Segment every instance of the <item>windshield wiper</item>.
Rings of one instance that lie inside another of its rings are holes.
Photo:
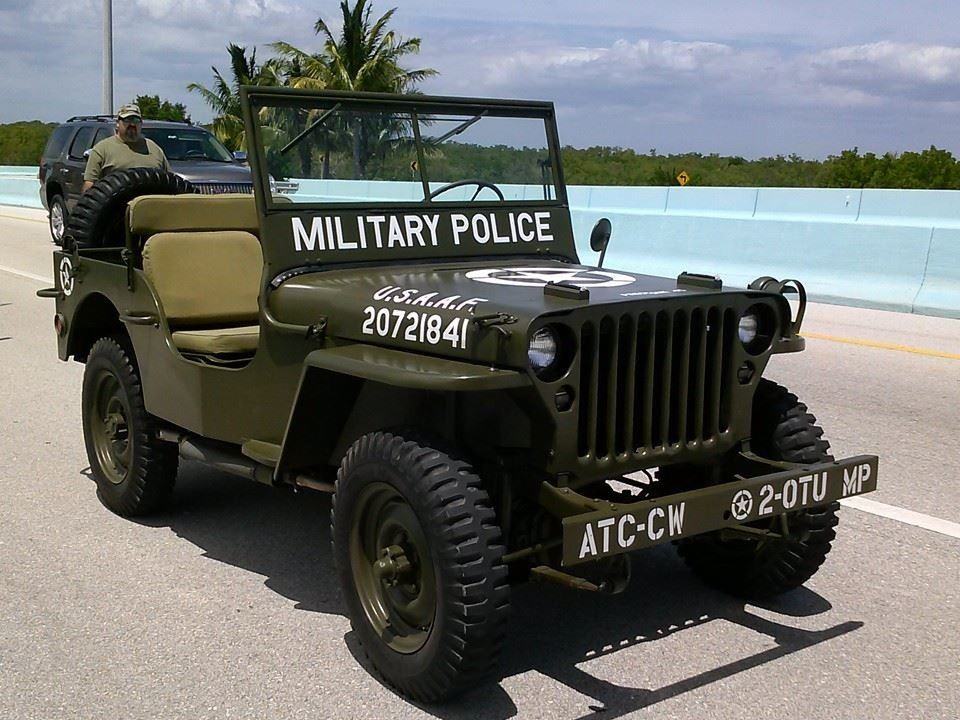
[[[294,138],[280,150],[281,156],[285,154],[305,137],[312,132],[323,123],[326,119],[340,108],[341,104],[337,103],[331,108],[324,112],[320,117]]]
[[[438,145],[453,137],[462,133],[471,126],[487,114],[486,109],[479,114],[463,123],[436,139],[432,140],[432,142]]]

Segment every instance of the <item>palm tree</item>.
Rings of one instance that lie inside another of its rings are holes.
[[[298,71],[287,74],[286,84],[295,88],[398,93],[413,92],[419,82],[438,73],[432,68],[409,70],[401,65],[405,56],[416,54],[420,51],[420,38],[402,38],[386,27],[397,9],[391,9],[374,21],[371,17],[372,8],[367,0],[358,0],[351,9],[348,0],[340,2],[343,24],[338,36],[321,17],[317,19],[314,31],[325,39],[321,52],[310,54],[286,42],[273,43],[271,47],[278,52],[288,68],[296,67]],[[372,128],[368,123],[375,118],[363,118],[359,114],[348,120],[352,146],[355,177],[365,178],[368,161],[382,151],[375,137],[382,134],[382,127]],[[323,159],[323,178],[329,175],[330,132],[327,136]]]
[[[280,65],[272,59],[263,64],[257,65],[255,47],[247,58],[246,48],[232,43],[226,47],[230,57],[232,80],[228,82],[216,67],[212,67],[214,78],[213,87],[209,88],[197,83],[191,83],[186,87],[190,91],[198,92],[216,114],[212,124],[212,132],[231,150],[246,150],[247,146],[243,119],[240,106],[239,89],[242,85],[281,85]]]

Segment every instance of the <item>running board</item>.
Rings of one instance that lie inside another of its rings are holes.
[[[207,440],[176,431],[161,429],[158,434],[161,440],[177,444],[180,458],[195,461],[222,471],[267,485],[275,486],[273,467],[277,461],[270,451],[278,446],[258,441],[247,441],[238,452],[230,444]],[[285,478],[283,482],[297,487],[330,493],[334,492],[334,484],[306,474],[299,474],[292,478]]]

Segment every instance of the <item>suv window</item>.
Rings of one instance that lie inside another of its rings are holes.
[[[42,154],[43,158],[55,158],[60,155],[73,130],[69,125],[61,125],[54,130],[49,139]]]
[[[87,126],[81,128],[76,135],[70,148],[69,154],[72,159],[83,159],[83,153],[92,147],[93,142],[93,138],[97,129],[95,126]]]
[[[115,133],[111,128],[102,127],[97,130],[96,135],[91,146],[95,145],[101,141],[105,139]]]

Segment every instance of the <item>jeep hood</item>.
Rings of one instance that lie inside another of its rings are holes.
[[[496,261],[461,261],[438,264],[412,264],[283,273],[271,283],[267,302],[270,312],[280,322],[310,326],[326,318],[327,337],[375,344],[504,365],[523,365],[530,323],[545,315],[559,316],[597,305],[660,304],[673,299],[723,294],[760,295],[749,290],[678,286],[678,280],[571,264],[549,259],[500,260]],[[555,288],[547,283],[562,283],[568,287]],[[505,352],[504,339],[513,351]]]

